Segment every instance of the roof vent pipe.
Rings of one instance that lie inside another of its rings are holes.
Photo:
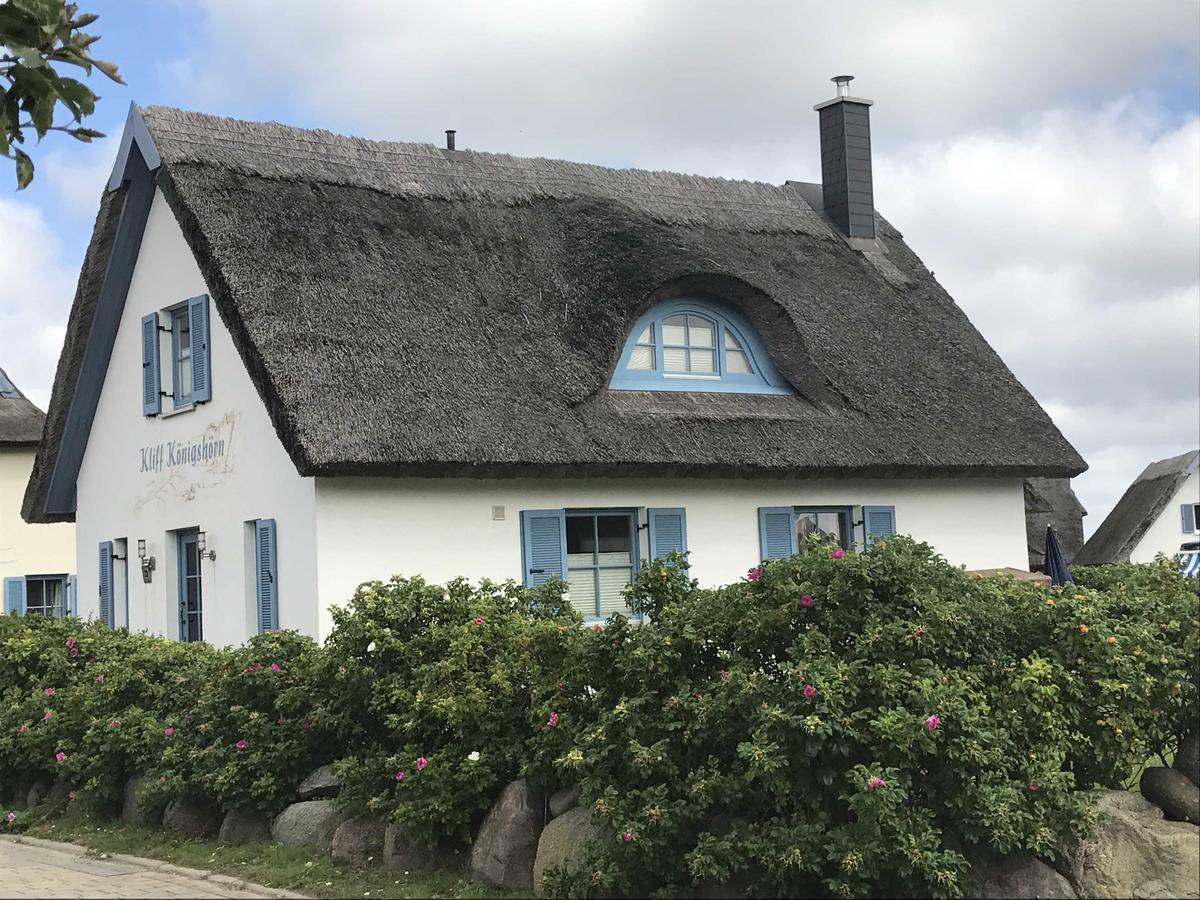
[[[455,141],[456,129],[448,129],[445,131],[446,137],[446,149],[450,151],[455,151]]]
[[[851,96],[849,86],[854,76],[840,75],[831,79],[837,86],[837,97],[813,106],[819,112],[822,174],[822,200],[825,212],[846,236],[873,239],[875,235],[869,113],[874,101]]]

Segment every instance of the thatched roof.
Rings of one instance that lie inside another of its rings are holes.
[[[1200,467],[1200,450],[1193,450],[1151,464],[1138,476],[1076,557],[1075,562],[1090,565],[1129,561],[1131,553],[1149,528],[1154,523],[1189,476]]]
[[[855,250],[810,203],[813,185],[772,185],[375,141],[152,107],[142,113],[162,163],[156,178],[199,262],[221,319],[227,325],[285,446],[302,474],[774,476],[975,474],[1069,476],[1085,469],[1083,461],[889,224],[880,219],[879,253]],[[757,329],[795,396],[644,394],[607,390],[613,368],[631,325],[653,302],[681,294],[713,296],[737,308]]]
[[[35,446],[41,438],[45,417],[41,410],[28,400],[11,380],[4,370],[0,367],[0,447]]]
[[[1028,551],[1031,570],[1040,571],[1044,565],[1046,529],[1048,524],[1054,527],[1064,558],[1070,564],[1084,544],[1083,517],[1088,514],[1071,487],[1069,478],[1028,478],[1024,486]]]

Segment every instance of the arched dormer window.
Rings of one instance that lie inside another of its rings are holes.
[[[611,389],[704,392],[736,392],[766,394],[789,394],[791,390],[773,366],[764,346],[750,323],[734,311],[701,300],[679,299],[657,305],[640,318],[629,335],[610,383]]]

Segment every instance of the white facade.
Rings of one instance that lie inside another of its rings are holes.
[[[1200,540],[1200,535],[1195,531],[1184,532],[1184,519],[1180,509],[1186,504],[1200,504],[1200,472],[1193,470],[1176,493],[1141,538],[1130,553],[1130,561],[1134,563],[1151,562],[1160,551],[1170,557],[1179,552],[1182,543]]]
[[[758,508],[774,506],[894,506],[897,530],[930,543],[953,563],[972,568],[1027,566],[1022,479],[822,480],[764,481],[757,480],[301,478],[288,456],[214,306],[210,312],[211,401],[175,412],[168,396],[160,416],[144,416],[141,404],[141,318],[207,292],[207,286],[165,200],[155,196],[77,484],[77,535],[80,615],[98,614],[99,545],[114,541],[115,624],[178,637],[180,584],[177,533],[199,528],[216,559],[201,559],[204,639],[217,644],[238,643],[257,631],[252,524],[258,518],[276,520],[279,625],[323,638],[331,628],[328,606],[345,602],[361,581],[419,574],[431,580],[522,578],[521,510],[683,507],[693,575],[708,586],[737,580],[760,559]],[[145,582],[136,547],[143,539],[156,565]],[[206,446],[198,461],[178,458],[178,446]],[[163,390],[170,392],[169,354],[164,352]],[[646,557],[645,532],[640,533],[642,559]]]

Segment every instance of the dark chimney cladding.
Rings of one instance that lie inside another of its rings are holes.
[[[849,237],[875,238],[875,234],[869,117],[869,111],[872,101],[848,95],[851,76],[836,76],[833,80],[837,85],[838,96],[813,107],[819,112],[821,151],[823,204],[825,211],[839,228]]]
[[[455,141],[456,129],[448,129],[445,131],[446,137],[446,149],[451,151],[455,150]]]

